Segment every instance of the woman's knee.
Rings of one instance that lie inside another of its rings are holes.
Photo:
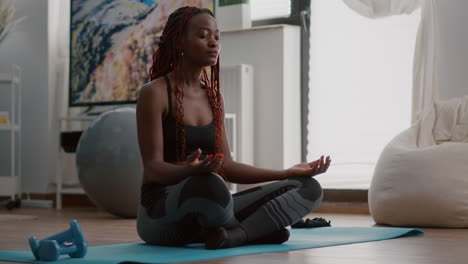
[[[323,195],[323,190],[320,184],[317,180],[312,177],[299,177],[294,179],[300,182],[301,182],[301,186],[298,191],[301,195],[302,196],[308,200],[314,201],[321,200]]]
[[[219,175],[212,173],[208,173],[202,175],[194,176],[188,179],[180,193],[179,204],[186,212],[197,216],[198,223],[205,228],[228,225],[233,221],[233,216],[232,205],[233,207],[232,197],[223,179]],[[182,206],[183,201],[187,202]]]
[[[232,199],[231,195],[223,179],[218,175],[214,173],[209,173],[193,176],[187,179],[181,191],[179,199],[179,205],[188,199],[197,198],[206,199],[213,202],[217,203],[223,207],[227,207],[231,203]]]

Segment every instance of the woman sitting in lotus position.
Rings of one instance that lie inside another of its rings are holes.
[[[327,171],[331,161],[329,157],[299,164],[284,170],[270,170],[253,167],[232,160],[224,127],[224,103],[219,87],[219,70],[220,34],[216,20],[210,10],[193,7],[183,7],[171,14],[163,31],[160,45],[154,55],[150,75],[151,81],[141,89],[137,106],[137,121],[139,145],[144,167],[141,202],[137,220],[137,231],[142,240],[151,244],[169,246],[179,246],[196,242],[204,242],[207,249],[229,248],[250,243],[282,243],[288,240],[289,232],[286,227],[300,221],[318,206],[322,198],[321,185],[312,177]],[[231,195],[225,182],[246,184],[275,181],[275,182]]]

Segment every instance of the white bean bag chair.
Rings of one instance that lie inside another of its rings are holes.
[[[370,211],[376,223],[395,226],[448,227],[468,227],[468,96],[445,101],[437,102],[412,126],[395,137],[384,149],[377,163],[369,192],[369,203]]]

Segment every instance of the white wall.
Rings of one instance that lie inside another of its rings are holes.
[[[55,160],[49,156],[51,146],[56,139],[51,136],[51,113],[48,106],[51,102],[51,94],[49,93],[48,64],[48,9],[47,0],[15,0],[18,17],[26,16],[26,20],[18,25],[14,33],[8,36],[0,46],[0,72],[11,72],[11,64],[17,64],[23,68],[23,92],[22,97],[23,103],[22,140],[22,174],[22,192],[46,192],[50,175],[55,173]]]
[[[439,52],[437,69],[439,72],[438,76],[439,98],[444,99],[468,95],[468,18],[467,14],[468,8],[468,1],[464,0],[452,0],[448,1],[442,0],[437,0],[435,10],[437,18],[440,35],[438,38],[439,44]]]
[[[300,28],[295,26],[280,26],[275,26],[227,32],[221,32],[221,51],[220,60],[222,65],[251,64],[254,69],[254,154],[255,166],[273,169],[283,169],[301,161],[300,140],[301,133],[300,121]]]

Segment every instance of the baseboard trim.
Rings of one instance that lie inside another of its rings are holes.
[[[345,202],[331,202],[323,201],[320,205],[314,212],[315,213],[330,213],[351,214],[370,214],[368,203]]]
[[[321,204],[315,212],[326,213],[332,213],[355,214],[370,214],[368,203],[368,190],[355,190],[333,189],[323,189],[323,199]]]
[[[323,192],[323,201],[332,202],[337,202],[358,203],[367,203],[368,201],[368,190],[357,190],[337,189],[324,189]]]
[[[62,208],[86,207],[92,207],[96,208],[96,207],[92,201],[90,200],[86,194],[62,194]],[[32,200],[49,200],[53,201],[54,207],[56,206],[56,197],[55,193],[50,193],[46,194],[30,194],[29,197]],[[10,197],[0,197],[0,201],[5,201],[10,199]],[[26,198],[22,197],[22,200],[26,200]]]
[[[325,189],[323,192],[323,200],[316,212],[331,213],[346,213],[369,214],[367,194],[368,196],[368,190],[347,190]],[[62,208],[73,207],[96,207],[86,194],[62,194]],[[49,193],[47,194],[30,194],[30,199],[47,200],[52,200],[55,207],[55,193]],[[0,201],[9,199],[9,197],[0,197]]]

